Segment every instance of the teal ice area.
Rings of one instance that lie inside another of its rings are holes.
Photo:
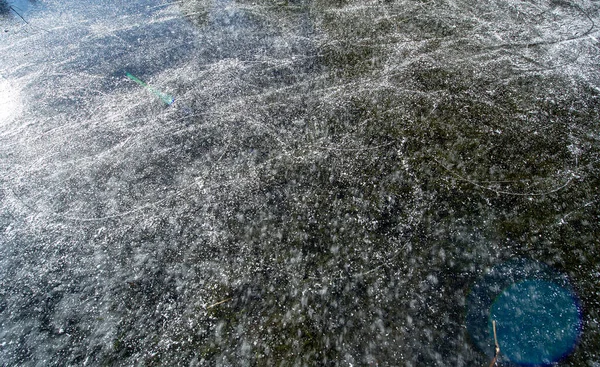
[[[600,42],[600,1],[583,0],[0,0],[0,366],[355,366],[458,367],[489,366],[494,356],[493,320],[500,348],[498,366],[598,367],[600,363]]]
[[[510,360],[523,365],[547,365],[558,361],[569,354],[575,347],[581,331],[581,319],[578,305],[573,293],[546,281],[527,280],[513,285],[502,293],[494,303],[490,312],[490,319],[497,320],[497,337],[505,353]]]
[[[496,342],[500,349],[500,360],[523,366],[549,366],[566,358],[576,347],[582,333],[582,312],[579,300],[566,277],[544,264],[524,259],[507,261],[495,267],[481,279],[474,284],[467,299],[467,327],[473,340],[481,350],[491,356],[495,354]],[[494,321],[496,331],[494,335]]]

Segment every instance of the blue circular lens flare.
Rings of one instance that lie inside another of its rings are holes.
[[[501,352],[500,357],[504,364],[512,366],[547,366],[561,360],[573,351],[579,339],[582,329],[582,318],[578,299],[566,276],[542,263],[527,259],[514,259],[498,265],[493,268],[473,285],[467,298],[466,326],[472,341],[490,357],[494,357],[495,345],[492,322],[496,322],[497,337]]]
[[[534,366],[547,365],[557,361],[569,354],[577,342],[581,330],[579,309],[574,295],[569,291],[551,282],[543,280],[526,280],[511,286],[502,292],[495,300],[490,310],[490,318],[496,321],[498,341],[503,354],[517,364]]]

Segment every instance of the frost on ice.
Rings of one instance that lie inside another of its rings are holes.
[[[598,305],[599,171],[599,5],[592,1],[372,1],[272,0],[96,1],[3,1],[0,17],[0,359],[5,365],[359,365],[458,366],[489,365],[490,356],[479,350],[465,327],[466,300],[475,282],[496,265],[517,257],[544,263],[568,277],[582,302],[583,332],[576,349],[561,365],[599,364]],[[127,77],[127,73],[175,101],[169,105]]]

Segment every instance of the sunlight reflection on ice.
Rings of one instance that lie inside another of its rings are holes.
[[[13,86],[8,80],[4,79],[0,79],[0,123],[3,124],[9,122],[13,118],[20,113],[21,109],[20,95],[20,91]]]

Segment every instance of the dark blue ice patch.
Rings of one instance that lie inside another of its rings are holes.
[[[498,341],[504,354],[512,361],[522,365],[545,365],[558,361],[570,353],[576,344],[581,330],[580,315],[576,299],[572,292],[554,283],[542,280],[525,280],[508,288],[497,297],[490,310],[491,319],[496,320]]]
[[[495,267],[472,287],[467,299],[466,325],[470,335],[475,344],[491,358],[494,354],[494,341],[492,321],[496,321],[498,343],[501,350],[501,358],[510,360],[514,365],[527,366],[546,366],[558,361],[570,354],[575,347],[580,336],[582,327],[581,313],[578,299],[566,277],[544,264],[526,259],[518,259],[501,264]]]

